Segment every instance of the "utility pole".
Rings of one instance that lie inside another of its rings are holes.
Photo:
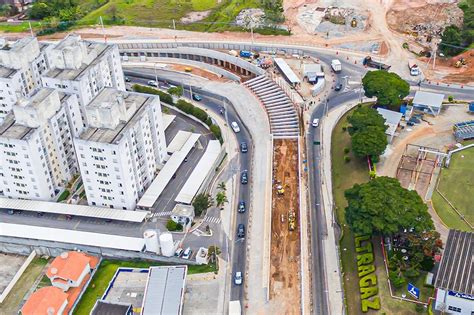
[[[156,63],[155,61],[154,66],[155,81],[155,82],[158,88],[158,80],[156,67]]]
[[[107,43],[107,40],[104,27],[102,16],[99,17],[99,18],[101,26],[101,27],[103,34],[104,39],[104,43]]]
[[[173,25],[173,29],[176,30],[176,28],[175,19],[172,20]]]

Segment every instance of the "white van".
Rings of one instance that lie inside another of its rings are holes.
[[[231,126],[234,132],[236,133],[240,132],[240,129],[237,123],[237,121],[236,123],[235,121],[231,123]]]
[[[312,127],[316,127],[315,128],[319,126],[319,120],[320,119],[316,118],[312,121]]]

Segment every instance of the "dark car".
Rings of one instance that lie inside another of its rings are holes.
[[[237,230],[237,237],[240,238],[244,238],[245,236],[245,228],[244,224],[239,224]]]
[[[342,89],[342,85],[343,84],[340,83],[336,84],[335,89],[335,91],[340,91]]]
[[[239,202],[238,211],[240,213],[244,213],[246,210],[246,206],[245,201],[241,201]]]
[[[248,182],[248,176],[247,171],[243,171],[241,174],[241,183],[243,184],[247,184]]]
[[[242,153],[244,153],[248,152],[248,146],[246,142],[241,142],[240,147]]]
[[[202,97],[200,95],[196,94],[193,93],[192,98],[196,101],[201,101],[202,99]]]

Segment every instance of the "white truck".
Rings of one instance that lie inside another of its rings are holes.
[[[239,300],[234,300],[236,301],[230,301],[229,304],[229,315],[242,315],[241,305]]]
[[[421,74],[421,71],[418,65],[410,62],[408,62],[408,66],[410,71],[410,75],[413,76],[417,76]]]
[[[341,72],[342,68],[341,62],[339,60],[335,59],[331,61],[331,67],[334,72],[337,73]]]

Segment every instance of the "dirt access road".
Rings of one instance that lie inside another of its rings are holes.
[[[301,308],[300,301],[301,297],[300,270],[300,249],[299,210],[299,191],[298,144],[297,140],[274,140],[273,172],[274,184],[272,195],[271,249],[270,284],[270,299],[273,306],[277,307],[278,314],[297,314],[301,313]],[[295,212],[296,216],[296,227],[294,231],[289,231],[288,220],[288,213],[290,210]],[[280,184],[285,190],[283,195],[278,195],[275,187]]]

